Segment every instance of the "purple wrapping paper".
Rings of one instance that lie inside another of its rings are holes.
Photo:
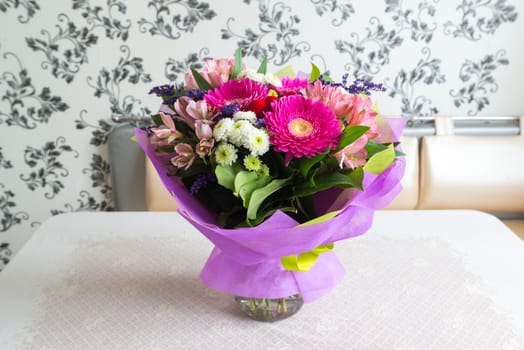
[[[326,221],[311,225],[296,227],[300,224],[280,210],[257,227],[230,229],[225,229],[216,225],[217,221],[216,215],[210,212],[188,192],[178,178],[167,176],[168,156],[154,153],[154,146],[149,143],[147,132],[136,128],[135,133],[137,141],[156,168],[165,187],[173,196],[179,205],[178,212],[212,242],[215,246],[200,275],[201,279],[208,287],[239,296],[261,298],[279,298],[301,293],[305,302],[310,302],[325,294],[343,278],[344,270],[333,251],[321,254],[311,269],[306,272],[287,271],[281,266],[280,257],[311,251],[318,246],[360,235],[366,232],[371,226],[374,212],[390,203],[401,190],[400,181],[404,173],[405,163],[404,158],[399,158],[385,171],[379,175],[365,173],[364,182],[364,191],[352,189],[347,190],[333,189],[315,194],[315,204],[319,214],[341,209],[338,215]],[[393,131],[393,138],[396,142],[404,126],[405,119],[387,119]]]

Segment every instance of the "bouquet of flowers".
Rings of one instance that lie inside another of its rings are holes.
[[[257,70],[246,69],[242,61],[241,53],[238,49],[234,59],[208,59],[200,72],[194,69],[186,74],[184,86],[162,85],[150,91],[163,99],[159,113],[152,116],[153,126],[136,130],[136,139],[156,168],[165,186],[179,204],[179,213],[216,245],[201,274],[201,280],[210,287],[233,294],[254,298],[280,298],[299,293],[306,302],[316,299],[334,286],[343,277],[343,269],[332,250],[334,242],[364,233],[371,225],[374,210],[384,207],[398,194],[405,164],[397,147],[404,119],[386,119],[378,114],[369,96],[371,91],[384,91],[383,85],[359,80],[348,84],[346,75],[340,84],[323,75],[314,64],[310,74],[301,73],[296,75],[290,67],[275,74],[267,73],[267,61],[263,61]]]

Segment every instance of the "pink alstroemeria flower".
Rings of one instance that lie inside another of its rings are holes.
[[[196,135],[200,141],[199,142],[196,147],[196,153],[200,156],[205,156],[210,155],[212,149],[214,145],[215,141],[213,137],[213,132],[211,127],[206,121],[198,120],[195,123],[195,131]]]
[[[377,127],[375,119],[377,112],[373,110],[371,99],[367,97],[348,93],[342,88],[329,85],[324,85],[318,80],[303,89],[304,95],[310,98],[314,101],[322,101],[340,120],[344,120],[346,125],[360,125],[369,126],[371,129],[366,132],[366,136],[371,139],[377,136]]]
[[[223,83],[228,81],[231,74],[233,70],[234,64],[234,59],[211,59],[206,61],[203,70],[199,72],[202,77],[214,88],[220,87]],[[190,72],[185,74],[185,79],[186,83],[185,90],[197,89],[199,88],[194,78],[193,74]]]
[[[314,101],[321,101],[335,114],[338,119],[343,119],[348,114],[350,109],[351,109],[350,100],[351,95],[344,90],[342,88],[330,85],[323,85],[322,82],[317,80],[312,84],[310,84],[303,89],[304,95],[310,98]]]
[[[345,118],[347,125],[360,125],[369,126],[370,130],[367,131],[365,135],[370,139],[376,137],[378,133],[377,128],[376,120],[375,120],[378,113],[372,108],[372,102],[370,98],[359,95],[350,95],[350,102],[351,108]]]
[[[195,120],[195,133],[199,140],[205,139],[209,139],[213,137],[213,132],[211,126],[206,122],[201,120],[197,120],[196,122]]]
[[[346,167],[347,168],[354,169],[365,164],[367,156],[367,151],[365,147],[368,141],[367,135],[363,135],[355,141],[340,151],[335,154],[335,158],[339,161],[340,168]]]
[[[202,100],[197,102],[186,96],[182,96],[174,103],[174,107],[177,114],[178,119],[184,122],[192,128],[195,129],[195,122],[198,120],[212,120],[215,116],[209,109],[206,101]]]
[[[202,157],[207,156],[211,154],[211,151],[215,143],[215,141],[212,137],[211,139],[204,139],[200,140],[198,144],[196,146],[196,153],[200,156]]]
[[[192,165],[197,155],[194,151],[191,145],[184,143],[180,143],[176,145],[174,149],[177,155],[173,157],[170,161],[175,167],[182,168],[186,170]]]
[[[161,146],[167,146],[173,143],[177,139],[183,136],[182,132],[177,131],[173,120],[171,116],[165,113],[161,112],[159,114],[162,120],[163,124],[162,126],[150,128],[153,135],[151,138],[151,143]]]

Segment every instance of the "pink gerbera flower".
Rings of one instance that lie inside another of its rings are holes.
[[[286,77],[281,80],[282,86],[280,87],[275,87],[276,91],[282,96],[293,95],[297,94],[300,90],[308,86],[309,82],[308,80],[299,78],[292,78]]]
[[[321,102],[314,102],[300,95],[283,97],[272,104],[273,111],[266,112],[265,117],[266,127],[270,134],[270,141],[274,146],[274,150],[286,152],[286,165],[290,162],[292,157],[298,158],[304,156],[310,158],[325,151],[329,147],[334,148],[338,143],[341,132],[341,124],[337,119],[334,113]]]
[[[205,95],[205,100],[210,107],[220,110],[225,106],[235,103],[238,103],[239,110],[243,111],[247,110],[249,105],[256,100],[265,99],[268,94],[268,89],[262,84],[247,78],[240,80],[231,80],[223,84],[219,87],[209,92]]]

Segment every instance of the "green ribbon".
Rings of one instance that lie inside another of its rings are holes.
[[[334,243],[329,244],[320,246],[308,252],[302,253],[297,256],[296,254],[287,256],[281,258],[281,262],[284,268],[284,269],[292,271],[305,272],[309,270],[314,264],[320,255],[333,249]]]
[[[314,264],[320,255],[333,249],[335,243],[330,243],[330,244],[318,246],[318,247],[310,251],[302,253],[298,255],[295,254],[287,256],[281,258],[281,263],[284,269],[292,271],[305,272],[309,270]],[[297,226],[306,226],[326,221],[336,216],[341,210],[336,210],[338,211],[333,211],[306,222]]]

